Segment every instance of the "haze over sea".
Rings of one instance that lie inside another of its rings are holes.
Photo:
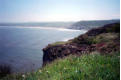
[[[0,59],[0,64],[7,64],[11,66],[13,72],[27,72],[36,70],[41,67],[42,63],[42,59],[43,55],[42,49],[49,44],[58,41],[68,41],[66,40],[71,39],[78,36],[78,35],[82,34],[86,32],[86,30],[73,30],[69,29],[55,28],[50,27],[46,28],[40,27],[23,27],[19,26],[15,27],[11,26],[0,26]]]

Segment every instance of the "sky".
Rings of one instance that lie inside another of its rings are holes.
[[[0,22],[43,22],[66,21],[64,22],[71,21],[89,20],[102,20],[115,19],[119,19],[120,17],[120,0],[0,0]]]

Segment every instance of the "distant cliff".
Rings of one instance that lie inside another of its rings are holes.
[[[84,21],[80,21],[75,23],[70,26],[71,29],[85,29],[89,30],[90,29],[99,27],[104,26],[104,25],[113,23],[120,22],[120,20],[116,19],[118,20],[96,20]]]
[[[104,54],[110,54],[115,51],[115,52],[120,50],[120,23],[112,23],[114,24],[109,24],[102,26],[104,27],[95,28],[90,30],[86,33],[75,38],[66,42],[58,42],[53,44],[49,44],[46,48],[43,49],[44,54],[43,59],[43,65],[44,65],[51,62],[55,60],[55,59],[62,58],[71,54],[72,55],[77,55],[88,54],[94,51],[96,51],[100,52]]]

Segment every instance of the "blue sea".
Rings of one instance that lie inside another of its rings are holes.
[[[32,27],[12,26],[0,26],[0,64],[6,64],[11,66],[12,72],[18,73],[34,71],[41,67],[43,62],[42,60],[43,54],[42,49],[46,47],[49,44],[59,41],[66,41],[73,38],[78,36],[86,32],[86,30],[77,30],[65,29],[59,28],[45,27],[47,28],[41,27]]]

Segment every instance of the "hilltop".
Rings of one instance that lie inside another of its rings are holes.
[[[74,23],[68,28],[73,29],[78,29],[76,30],[80,29],[84,29],[89,30],[93,28],[97,28],[105,25],[108,24],[119,22],[121,21],[119,19],[115,19],[113,20],[91,20],[87,21],[89,20],[85,21],[79,21],[75,23]]]

